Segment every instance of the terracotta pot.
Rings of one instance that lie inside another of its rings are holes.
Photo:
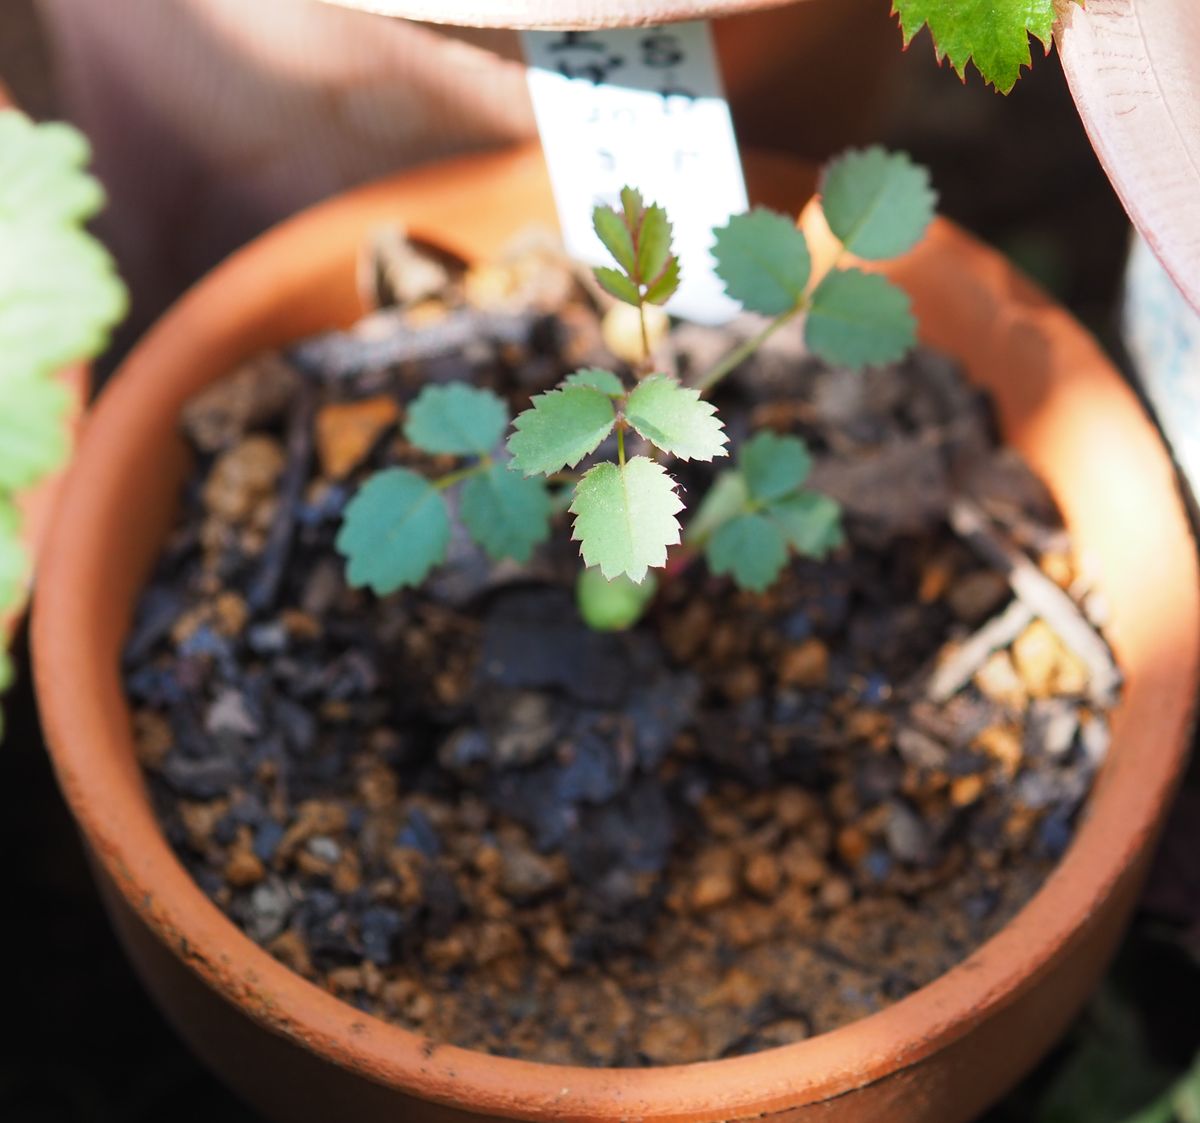
[[[17,505],[21,515],[21,538],[30,561],[29,581],[32,581],[33,569],[44,538],[53,506],[60,489],[64,472],[54,472],[35,486],[17,497]],[[66,421],[75,435],[90,388],[90,368],[83,364],[76,364],[63,371],[58,377],[68,387],[71,401],[70,413]],[[25,603],[9,608],[8,613],[0,612],[0,646],[9,647],[24,615]],[[15,107],[4,85],[0,82],[0,111]]]
[[[281,226],[233,257],[180,301],[127,359],[94,413],[53,528],[34,614],[35,671],[41,708],[59,780],[89,847],[116,925],[146,985],[196,1052],[254,1104],[280,1121],[514,1118],[563,1121],[772,1119],[829,1123],[961,1123],[995,1100],[1049,1048],[1093,988],[1121,934],[1186,754],[1200,654],[1197,562],[1169,459],[1137,402],[1090,337],[996,255],[944,220],[891,272],[913,295],[924,341],[963,360],[973,380],[993,392],[1005,435],[1050,484],[1078,544],[1098,565],[1112,617],[1111,638],[1128,683],[1113,723],[1113,747],[1077,837],[1056,872],[1012,922],[957,968],[890,1008],[823,1036],[756,1055],[680,1067],[635,1070],[583,1069],[497,1058],[431,1041],[363,1014],[292,973],[245,937],[195,886],[160,834],[135,758],[118,662],[134,603],[174,514],[188,458],[175,426],[182,403],[251,354],[356,318],[353,256],[369,228],[400,217],[413,232],[467,257],[488,256],[530,220],[549,221],[554,213],[542,158],[533,150],[444,164],[356,191]],[[798,209],[812,188],[810,173],[781,157],[747,160],[754,197],[769,205]]]

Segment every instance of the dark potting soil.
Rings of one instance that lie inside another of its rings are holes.
[[[629,330],[570,269],[537,247],[461,275],[394,242],[376,257],[373,284],[397,303],[354,330],[255,361],[192,404],[184,423],[198,456],[179,522],[143,599],[126,649],[125,679],[150,790],[171,844],[204,891],[250,936],[287,965],[360,1008],[440,1040],[511,1056],[596,1065],[666,1064],[735,1055],[821,1033],[888,1005],[960,962],[1030,898],[1067,847],[1106,745],[1115,674],[1090,621],[1102,611],[1041,486],[995,441],[986,403],[943,358],[928,353],[861,375],[822,368],[785,332],[729,382],[719,401],[735,447],[755,425],[804,435],[818,460],[812,483],[844,503],[849,546],[822,562],[798,560],[767,595],[741,593],[697,564],[666,580],[647,618],[629,634],[595,634],[580,623],[570,590],[578,564],[564,524],[528,567],[491,564],[457,534],[449,564],[421,589],[382,599],[347,588],[333,543],[344,504],[367,472],[398,462],[440,472],[453,465],[420,455],[399,434],[404,406],[426,382],[463,378],[497,389],[517,407],[579,365],[611,365]],[[686,377],[750,329],[739,323],[721,330],[682,326],[661,343],[661,362]],[[1007,575],[1017,568],[1040,587],[1037,614],[1012,594]],[[692,505],[712,474],[705,465],[680,467]]]

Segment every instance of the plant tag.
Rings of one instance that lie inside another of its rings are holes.
[[[523,32],[529,86],[567,251],[571,256],[593,265],[610,264],[609,256],[592,228],[592,208],[598,203],[619,206],[619,191],[625,184],[639,189],[646,201],[664,205],[673,224],[674,249],[681,263],[681,285],[665,308],[674,315],[708,324],[726,322],[739,312],[738,305],[725,295],[710,253],[713,228],[747,208],[747,195],[728,105],[724,97],[707,22],[697,21],[656,26],[592,31]]]

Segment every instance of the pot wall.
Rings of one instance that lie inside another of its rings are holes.
[[[1050,484],[1078,543],[1097,566],[1111,611],[1110,637],[1128,684],[1113,723],[1113,748],[1075,842],[1041,891],[1001,932],[958,967],[899,1003],[830,1034],[757,1055],[677,1068],[594,1071],[501,1059],[429,1042],[365,1016],[291,973],[243,936],[192,883],[159,833],[137,766],[119,676],[119,654],[134,600],[169,524],[187,459],[174,426],[183,401],[253,352],[354,318],[353,258],[361,236],[385,218],[404,218],[413,232],[467,257],[490,255],[532,217],[553,215],[543,161],[529,150],[432,168],[357,192],[279,229],[239,254],[177,306],[130,357],[96,410],[56,525],[35,614],[35,658],[40,705],[60,782],[105,880],[115,919],[148,987],[201,1056],[244,1094],[287,1123],[349,1115],[357,1121],[486,1117],[566,1121],[640,1119],[706,1122],[768,1116],[799,1123],[850,1123],[876,1117],[892,1123],[964,1123],[1005,1091],[1052,1043],[1093,986],[1121,934],[1185,757],[1200,655],[1200,575],[1169,459],[1133,396],[1089,336],[996,255],[944,221],[891,272],[912,294],[924,342],[964,359],[971,378],[994,394],[1004,434]],[[752,193],[761,203],[796,210],[811,190],[811,175],[787,160],[759,157],[748,160]]]

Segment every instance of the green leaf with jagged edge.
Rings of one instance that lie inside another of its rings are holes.
[[[804,330],[806,344],[811,351],[831,364],[860,369],[866,366],[900,359],[912,348],[916,339],[916,326],[908,294],[878,274],[869,274],[857,269],[831,270],[812,294]]]
[[[712,251],[716,264],[716,273],[724,283],[727,294],[747,309],[768,316],[777,316],[792,310],[802,299],[811,274],[811,257],[803,234],[789,217],[761,208],[757,208],[746,213],[732,217],[726,225],[714,230],[715,242]]]
[[[346,508],[343,522],[336,539],[336,548],[348,560],[347,579],[352,587],[368,587],[381,597],[404,587],[419,585],[434,566],[445,560],[451,532],[451,521],[441,492],[417,472],[402,468],[389,468],[370,476]]]
[[[640,584],[634,583],[628,576],[622,575],[610,581],[596,568],[586,568],[580,571],[576,581],[576,602],[583,620],[591,629],[601,631],[618,631],[628,629],[639,621],[657,591],[658,583],[653,574],[649,572]]]
[[[625,388],[620,378],[614,373],[607,370],[595,368],[585,368],[568,375],[564,381],[564,385],[569,386],[577,385],[591,387],[612,398],[621,398],[625,393]]]
[[[751,500],[744,474],[735,468],[719,473],[699,504],[684,533],[684,540],[691,545],[703,545],[717,528],[736,516],[751,510]]]
[[[682,386],[676,378],[662,373],[646,377],[630,394],[626,402],[625,417],[634,429],[660,449],[684,460],[710,461],[716,457],[727,455],[726,445],[728,440],[723,424],[716,414],[716,407],[701,398],[698,390]]]
[[[752,499],[760,503],[768,503],[779,499],[798,489],[803,483],[811,470],[812,460],[805,443],[799,437],[777,434],[768,430],[760,432],[743,445],[739,453],[739,466],[745,478],[747,488]]]
[[[1020,76],[1021,69],[1031,64],[1029,36],[1033,35],[1049,50],[1055,16],[1055,0],[893,0],[893,14],[898,14],[906,48],[922,26],[929,25],[938,62],[947,57],[960,78],[964,78],[967,64],[972,61],[984,79],[1002,93],[1009,93]]]
[[[480,475],[470,478],[462,487],[458,513],[471,536],[496,562],[508,557],[523,563],[528,561],[535,547],[549,536],[551,504],[545,483],[539,479],[522,477],[501,463],[494,463]]]
[[[804,556],[821,559],[844,544],[841,506],[829,496],[811,491],[801,491],[770,504],[765,510],[782,531],[790,547]]]
[[[756,592],[763,592],[776,580],[787,561],[787,546],[783,532],[777,524],[763,514],[749,513],[739,515],[720,526],[708,541],[705,552],[708,563],[713,572],[718,575],[729,574],[739,587]]]
[[[613,400],[601,391],[587,385],[571,385],[533,397],[530,408],[517,415],[507,446],[514,467],[525,475],[548,474],[573,466],[596,449],[612,430],[617,418]]]
[[[0,217],[0,352],[0,380],[31,375],[50,375],[68,364],[99,352],[107,341],[109,329],[125,313],[127,296],[106,250],[83,230],[69,226],[46,226],[11,217]]]
[[[864,259],[879,260],[894,257],[909,250],[920,240],[933,217],[937,198],[930,185],[929,172],[901,152],[890,153],[878,145],[862,150],[850,150],[827,164],[822,175],[820,191],[823,212],[830,228],[850,253]]]
[[[70,404],[70,393],[60,381],[43,376],[9,374],[0,377],[0,491],[15,491],[30,486],[65,461],[68,448],[67,415]]]
[[[638,306],[641,300],[641,295],[638,286],[624,274],[614,268],[603,266],[597,266],[592,270],[599,284],[611,295],[627,304]]]
[[[594,268],[596,279],[605,290],[618,299],[635,306],[645,303],[663,304],[677,289],[679,281],[679,263],[672,251],[672,229],[665,210],[656,204],[646,206],[639,191],[626,186],[620,193],[621,207],[617,209],[601,204],[593,209],[593,226],[599,238],[618,264],[619,270],[604,266]]]
[[[463,382],[451,382],[443,385],[432,385],[424,387],[409,407],[404,426],[404,436],[408,442],[428,453],[463,456],[487,454],[497,445],[508,423],[508,410],[503,400],[490,390],[478,388]]]
[[[645,457],[635,457],[623,465],[607,462],[596,465],[578,482],[570,512],[575,515],[573,539],[579,541],[585,565],[599,567],[605,578],[611,580],[623,574],[636,583],[642,583],[649,568],[662,567],[666,561],[667,547],[680,541],[680,526],[675,516],[684,507],[675,490],[676,483],[663,467]]]
[[[0,494],[0,622],[20,605],[25,595],[28,572],[28,557],[20,539],[21,515],[12,502]]]
[[[84,170],[91,157],[89,144],[83,134],[69,125],[55,122],[36,124],[19,110],[0,110],[0,221],[18,220],[22,223],[55,226],[79,224],[91,219],[104,205],[104,192],[98,181]]]

